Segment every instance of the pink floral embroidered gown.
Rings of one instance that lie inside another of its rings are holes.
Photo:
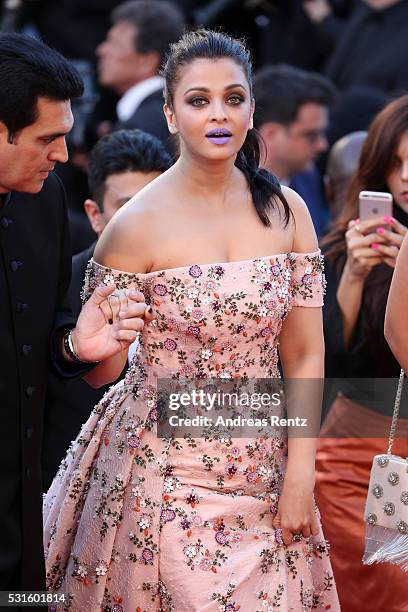
[[[137,287],[156,306],[157,320],[146,326],[140,337],[140,345],[124,380],[113,387],[96,407],[71,446],[44,501],[44,535],[48,588],[67,597],[56,609],[89,612],[168,612],[217,611],[240,612],[340,610],[324,534],[285,547],[276,541],[272,523],[283,480],[287,447],[286,438],[223,439],[213,440],[185,438],[168,443],[156,436],[156,378],[249,377],[279,377],[277,347],[282,323],[292,307],[322,306],[324,283],[322,257],[318,252],[307,254],[292,253],[222,264],[195,265],[143,274],[132,274],[109,269],[91,261],[88,267],[84,291],[86,298],[99,283],[115,280],[118,287]]]

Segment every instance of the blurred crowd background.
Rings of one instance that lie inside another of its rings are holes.
[[[70,162],[58,169],[67,191],[72,231],[73,254],[87,248],[96,237],[85,215],[83,204],[89,195],[87,176],[90,151],[100,137],[120,127],[139,128],[164,140],[168,138],[161,111],[160,82],[151,78],[157,74],[167,46],[187,27],[216,27],[236,37],[245,38],[253,54],[255,74],[266,70],[266,75],[260,79],[258,96],[266,85],[256,127],[261,128],[261,112],[265,111],[265,121],[288,126],[294,123],[300,106],[309,101],[301,86],[287,87],[286,80],[296,83],[304,76],[299,72],[286,72],[289,66],[310,73],[322,74],[333,86],[331,94],[316,93],[318,106],[327,113],[327,118],[306,117],[305,133],[280,154],[289,159],[287,168],[282,168],[276,157],[277,137],[264,130],[263,136],[269,148],[269,165],[282,181],[294,187],[308,203],[318,235],[322,235],[341,207],[349,177],[354,169],[364,136],[354,132],[365,132],[372,119],[388,100],[405,92],[408,87],[408,2],[404,0],[184,0],[163,1],[162,15],[152,8],[151,15],[134,12],[130,3],[117,0],[1,0],[1,30],[15,30],[37,36],[72,60],[81,72],[86,85],[85,96],[74,106],[75,126],[69,138]],[[277,78],[282,80],[283,91],[276,92],[267,68],[285,64]],[[146,92],[138,93],[142,100],[133,100],[129,90],[150,79]],[[295,105],[292,117],[282,115],[282,107],[267,111],[269,106],[274,106],[279,96],[281,107]],[[313,103],[313,84],[304,82]],[[340,139],[353,133],[352,139]],[[150,51],[158,53],[152,59]]]

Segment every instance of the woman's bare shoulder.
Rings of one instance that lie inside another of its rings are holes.
[[[157,250],[157,243],[156,238],[162,210],[165,202],[167,188],[166,181],[162,182],[160,177],[128,201],[114,216],[107,225],[98,241],[94,255],[95,260],[105,266],[130,272],[148,272],[154,258],[154,254]]]
[[[296,252],[313,252],[317,250],[318,244],[316,234],[309,210],[306,203],[299,194],[289,187],[282,186],[282,191],[288,203],[293,215],[291,222],[294,224],[294,233],[293,246],[292,250]]]

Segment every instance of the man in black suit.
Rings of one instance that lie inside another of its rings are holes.
[[[157,137],[168,146],[169,134],[163,111],[163,80],[159,75],[159,71],[170,44],[177,41],[183,33],[184,21],[183,14],[173,3],[163,0],[132,0],[117,7],[112,14],[113,25],[110,29],[105,40],[97,49],[99,81],[101,85],[111,88],[121,96],[117,106],[118,127],[127,128],[138,128]]]
[[[91,151],[88,178],[89,188],[92,198],[85,201],[84,208],[94,232],[99,237],[107,223],[119,208],[146,185],[171,166],[171,159],[161,142],[156,138],[139,130],[120,130],[102,138]],[[51,375],[47,391],[43,454],[43,480],[44,492],[48,489],[61,461],[64,457],[69,444],[77,435],[81,426],[88,418],[93,408],[101,399],[108,387],[94,389],[81,379],[63,380]],[[88,262],[92,258],[96,243],[93,243],[90,247],[73,257],[72,266],[72,277],[69,289],[70,300],[74,316],[78,316],[82,306],[80,295]]]
[[[97,287],[75,322],[66,294],[71,274],[70,242],[64,189],[58,177],[52,172],[57,162],[64,163],[68,158],[65,138],[74,123],[69,102],[82,94],[83,84],[77,72],[60,54],[34,39],[16,34],[1,34],[0,39],[0,79],[2,86],[0,101],[0,394],[2,437],[0,448],[0,590],[43,590],[45,585],[41,506],[42,481],[40,464],[42,440],[44,403],[49,367],[62,379],[86,375],[90,381],[104,371],[108,360],[133,342],[144,323],[151,315],[140,293],[128,296],[126,319],[111,319],[108,300],[116,289],[114,285]]]

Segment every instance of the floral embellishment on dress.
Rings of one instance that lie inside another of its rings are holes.
[[[208,275],[210,278],[214,278],[215,280],[219,280],[224,276],[225,272],[223,266],[219,265],[214,265],[216,266],[211,266],[208,271]]]
[[[142,552],[141,559],[147,564],[149,564],[153,562],[154,555],[152,550],[148,548],[145,548]]]
[[[215,533],[215,539],[218,544],[223,545],[223,546],[228,544],[229,539],[224,530],[220,530]]]
[[[134,435],[130,435],[128,438],[128,445],[132,448],[138,448],[141,444],[141,440],[139,436]]]
[[[171,338],[167,338],[164,342],[163,345],[165,349],[171,352],[174,351],[177,347],[177,343],[172,339]]]
[[[192,265],[189,269],[188,271],[190,276],[191,276],[194,278],[198,278],[202,276],[202,271],[199,265]]]
[[[115,278],[113,274],[106,274],[103,279],[103,283],[106,285],[108,285],[114,283],[115,283]]]
[[[167,287],[163,284],[159,284],[161,283],[157,284],[153,287],[153,291],[158,295],[162,297],[164,297],[167,293],[168,292]]]
[[[176,517],[176,515],[175,511],[171,508],[163,508],[161,512],[161,519],[162,523],[165,523],[173,521]]]
[[[108,571],[108,567],[105,562],[101,561],[99,564],[95,569],[95,573],[99,576],[104,576],[107,572]]]
[[[199,503],[200,499],[198,495],[195,491],[193,488],[190,492],[185,495],[185,499],[186,503],[190,505],[193,508]]]
[[[200,322],[204,317],[204,312],[200,308],[196,308],[191,310],[191,315],[194,320],[198,322]]]
[[[189,335],[197,337],[200,333],[200,328],[196,326],[188,326],[187,331]]]

